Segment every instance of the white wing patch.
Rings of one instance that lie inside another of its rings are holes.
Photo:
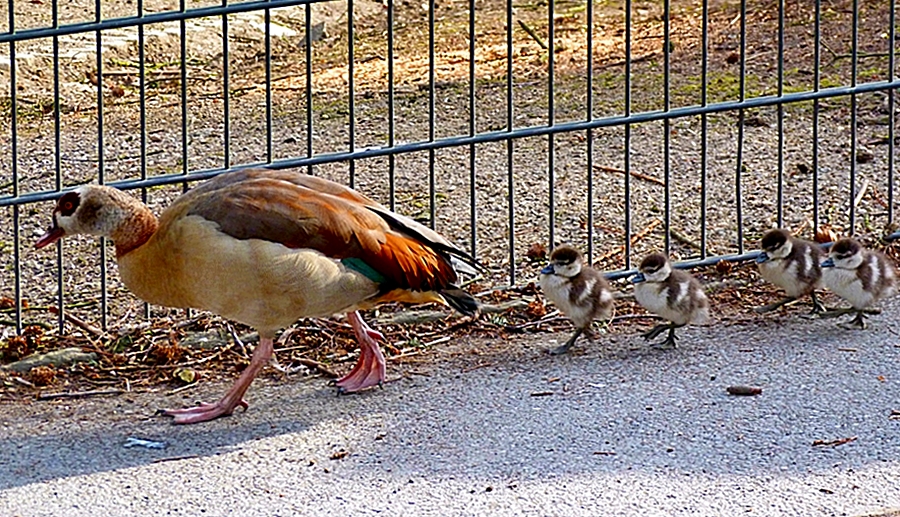
[[[600,302],[604,304],[609,302],[613,300],[613,296],[611,292],[607,289],[603,289],[601,292],[600,297]]]
[[[675,294],[675,298],[673,304],[677,306],[688,296],[689,288],[689,283],[685,282],[681,282],[677,284],[677,290]]]
[[[591,294],[596,283],[596,278],[591,278],[585,283],[584,288],[577,298],[577,302],[580,303],[584,302],[588,298],[589,298]]]
[[[802,272],[804,276],[809,274],[812,271],[813,267],[812,248],[807,247],[803,255],[803,268]]]
[[[878,286],[881,278],[881,268],[878,259],[876,255],[873,254],[868,257],[868,262],[870,267],[871,275],[871,288],[874,289]]]

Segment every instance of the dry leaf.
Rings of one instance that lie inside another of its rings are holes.
[[[526,253],[526,257],[531,261],[538,261],[546,259],[547,255],[547,248],[543,244],[539,243],[533,243],[530,247]]]
[[[730,262],[725,260],[721,260],[716,263],[716,272],[722,275],[726,275],[732,272],[733,268],[733,264]]]

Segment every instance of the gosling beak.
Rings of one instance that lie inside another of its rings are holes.
[[[543,268],[540,272],[541,274],[545,274],[549,275],[550,274],[554,274],[555,272],[554,268],[552,264],[549,264]]]
[[[765,262],[769,260],[769,257],[766,252],[760,252],[756,259],[756,263],[760,264]]]
[[[835,267],[834,263],[833,258],[829,258],[825,260],[825,261],[821,263],[821,267]]]
[[[640,283],[645,281],[646,279],[643,273],[637,273],[631,280],[632,283]]]

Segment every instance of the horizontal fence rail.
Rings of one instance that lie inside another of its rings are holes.
[[[13,298],[12,327],[23,330],[24,292],[36,282],[23,267],[26,217],[48,220],[46,203],[77,184],[94,181],[124,189],[139,189],[144,202],[157,199],[156,189],[183,186],[243,167],[304,168],[309,174],[327,174],[379,196],[393,210],[403,211],[467,244],[473,256],[492,260],[493,280],[514,284],[535,273],[535,265],[560,241],[582,244],[588,258],[615,280],[634,274],[633,255],[654,248],[677,255],[676,267],[690,268],[756,259],[758,252],[745,250],[762,228],[793,225],[815,232],[832,225],[850,236],[861,230],[890,242],[900,237],[895,224],[896,94],[900,87],[897,71],[896,0],[867,3],[867,27],[861,27],[858,0],[846,0],[845,20],[823,15],[822,0],[800,5],[710,4],[709,0],[651,2],[637,10],[631,0],[621,0],[613,16],[607,5],[549,0],[534,16],[507,0],[402,6],[391,0],[376,5],[320,0],[270,0],[202,5],[181,0],[177,9],[152,12],[147,0],[119,7],[118,2],[78,2],[94,19],[76,20],[55,0],[36,28],[33,13],[45,8],[6,1],[7,32],[0,32],[0,51],[7,52],[6,95],[0,127],[4,141],[0,169],[0,205],[8,210],[2,253],[8,257],[0,294]],[[54,299],[36,297],[63,308],[72,296],[63,244],[57,247]],[[112,287],[107,282],[107,246],[101,242],[99,257],[100,322],[106,328]],[[52,79],[42,89],[19,68],[26,59],[44,59]],[[52,115],[52,149],[43,162],[33,156],[49,121]],[[96,134],[66,141],[70,126],[84,131],[93,122]],[[886,135],[863,127],[886,112]],[[772,110],[775,125],[760,133],[750,129]],[[114,153],[137,145],[137,154],[121,160]],[[875,138],[885,146],[872,153],[864,143]],[[790,136],[802,126],[804,151]],[[133,134],[138,144],[122,145],[122,133]],[[221,117],[212,122],[202,111],[219,110]],[[122,56],[107,57],[108,48],[115,45]],[[245,97],[261,110],[247,111]],[[96,59],[78,59],[91,51]]]
[[[270,162],[256,162],[230,168],[219,168],[188,173],[158,176],[139,180],[126,180],[111,182],[107,185],[127,190],[206,180],[229,170],[254,167],[283,169],[332,163],[351,162],[358,160],[494,142],[499,142],[538,136],[548,136],[556,134],[664,120],[735,110],[779,105],[900,88],[900,80],[867,83],[851,87],[834,87],[813,92],[789,93],[781,97],[765,96],[741,101],[717,103],[704,106],[691,106],[664,111],[646,112],[625,116],[609,117],[596,120],[517,128],[511,131],[486,132],[471,136],[462,136],[406,143],[392,146],[370,147],[344,152],[319,154],[313,157],[278,160]],[[62,196],[60,191],[44,191],[0,198],[0,206],[8,206],[52,200]]]

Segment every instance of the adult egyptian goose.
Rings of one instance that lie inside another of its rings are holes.
[[[822,269],[820,265],[824,254],[820,246],[816,243],[798,238],[785,229],[773,229],[764,234],[760,243],[761,251],[756,261],[761,275],[764,279],[784,290],[787,296],[781,300],[753,309],[758,313],[770,312],[802,296],[810,295],[813,303],[812,315],[825,312],[825,308],[818,300],[815,289],[822,287]]]
[[[822,317],[833,317],[855,312],[855,317],[848,325],[853,328],[866,329],[865,314],[869,307],[881,300],[897,293],[897,272],[892,261],[884,255],[874,250],[867,250],[854,239],[846,238],[837,241],[831,246],[827,259],[821,264],[826,287],[852,304],[852,309],[838,309],[824,313]]]
[[[583,332],[593,339],[594,334],[591,328],[594,319],[609,319],[612,314],[614,298],[608,283],[602,273],[585,264],[582,253],[572,246],[565,245],[555,248],[550,256],[549,264],[541,270],[539,281],[543,292],[576,326],[576,331],[566,343],[548,351],[552,355],[565,354]]]
[[[356,311],[386,301],[418,302],[445,302],[468,316],[477,312],[477,300],[453,284],[458,280],[454,265],[469,269],[477,262],[437,233],[408,218],[395,213],[359,193],[334,182],[288,170],[248,169],[219,175],[180,196],[157,218],[144,204],[124,192],[106,186],[86,185],[66,193],[58,200],[50,230],[35,244],[40,249],[67,235],[84,234],[109,237],[114,243],[120,275],[128,288],[145,301],[162,306],[203,309],[256,328],[261,336],[248,367],[220,401],[196,407],[163,411],[179,424],[200,422],[231,414],[237,406],[248,407],[243,397],[255,376],[273,355],[273,340],[277,331],[303,317],[325,317],[345,312],[360,344],[360,358],[350,373],[336,383],[343,392],[355,392],[384,382],[386,362],[377,342],[385,338],[365,323]]]
[[[667,338],[662,342],[655,345],[662,347],[676,347],[675,330],[690,323],[704,323],[708,318],[709,303],[701,285],[693,276],[684,271],[672,268],[666,256],[660,253],[653,253],[644,258],[639,267],[639,273],[631,280],[635,284],[634,297],[643,307],[669,321],[671,323],[658,325],[642,335],[646,340],[653,339],[665,330],[669,331]]]

